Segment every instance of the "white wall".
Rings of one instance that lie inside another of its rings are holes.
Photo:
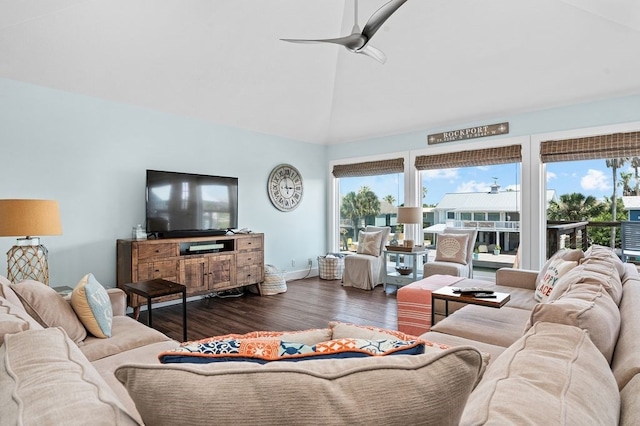
[[[145,169],[155,169],[239,177],[239,226],[265,233],[265,261],[291,273],[306,271],[307,258],[314,258],[325,253],[326,147],[278,138],[88,97],[76,95],[0,78],[0,138],[2,162],[0,168],[0,198],[41,198],[59,200],[64,235],[41,237],[49,252],[51,286],[75,285],[82,275],[91,271],[105,286],[115,286],[116,268],[116,238],[130,238],[132,226],[145,221]],[[281,163],[290,163],[300,170],[305,184],[303,203],[293,212],[283,213],[275,209],[267,198],[266,183],[271,169]],[[14,237],[2,237],[0,241],[0,252],[5,253],[16,242]],[[6,275],[6,256],[0,254],[0,274]],[[294,259],[297,267],[291,267]]]

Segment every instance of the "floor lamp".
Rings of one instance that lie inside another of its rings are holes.
[[[47,259],[48,252],[44,245],[40,244],[39,237],[32,237],[36,235],[62,235],[62,229],[57,201],[49,200],[3,199],[0,203],[0,237],[18,237],[16,244],[7,253],[7,263],[8,279],[15,283],[28,279],[36,280],[49,285],[49,275]]]

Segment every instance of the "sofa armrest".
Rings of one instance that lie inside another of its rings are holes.
[[[115,316],[122,316],[126,315],[127,300],[127,296],[125,292],[118,288],[107,288],[107,292],[110,298],[113,314]]]
[[[496,271],[496,285],[535,290],[536,288],[536,283],[535,283],[538,273],[537,271],[511,268],[501,268]]]

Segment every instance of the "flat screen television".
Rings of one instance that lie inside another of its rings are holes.
[[[227,230],[237,228],[238,216],[238,179],[234,177],[228,177],[163,171],[147,170],[146,175],[146,232],[156,234],[158,238],[221,235],[225,234]]]

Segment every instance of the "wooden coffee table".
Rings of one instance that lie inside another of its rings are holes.
[[[186,301],[186,286],[170,281],[163,279],[155,279],[151,280],[132,283],[123,284],[125,290],[143,297],[147,299],[147,303],[148,319],[147,323],[150,328],[152,328],[152,299],[159,297],[182,293],[183,319],[183,341],[187,341],[187,324]]]
[[[433,326],[435,319],[435,309],[432,308],[435,306],[435,300],[445,300],[445,317],[449,316],[449,301],[453,301],[463,303],[484,306],[495,308],[499,308],[505,305],[510,299],[510,294],[498,292],[494,292],[495,298],[478,298],[468,295],[464,295],[452,292],[458,285],[448,286],[431,292],[431,303],[432,307],[431,314],[431,323]],[[491,289],[491,285],[486,287]],[[464,285],[460,285],[460,287],[465,287]]]

